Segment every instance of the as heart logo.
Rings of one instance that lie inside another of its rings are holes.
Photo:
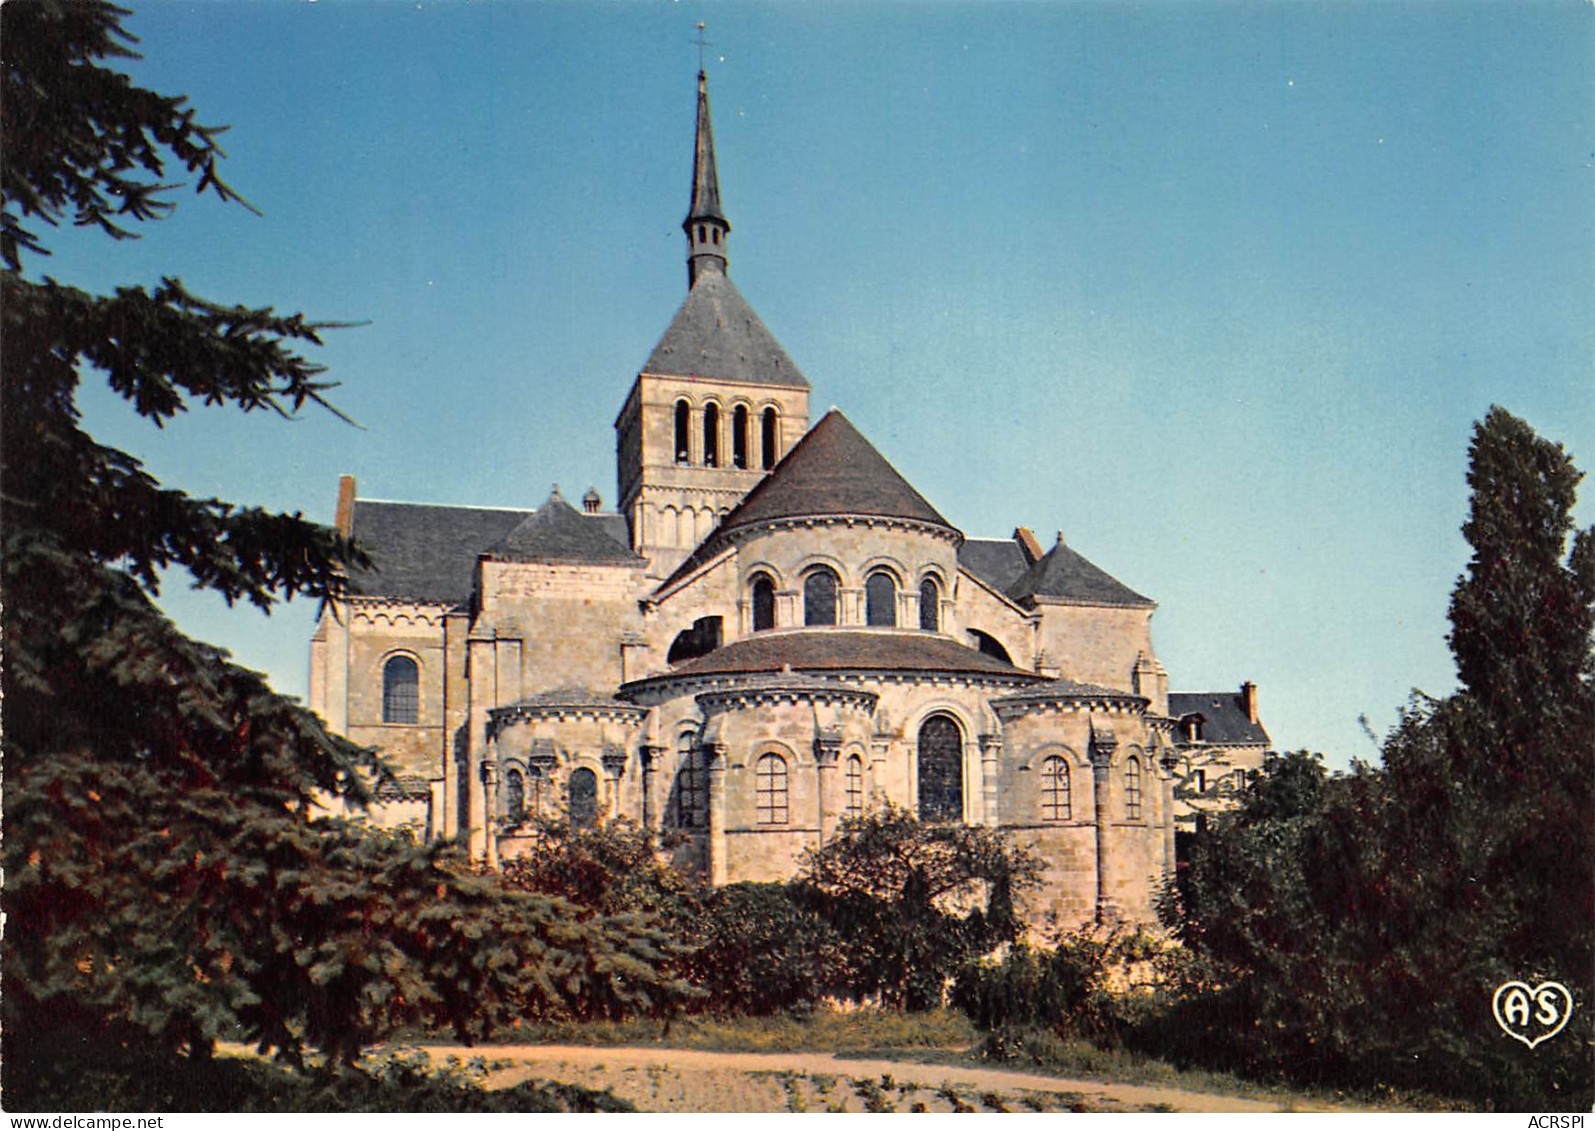
[[[1554,1036],[1565,1026],[1573,1010],[1573,1001],[1568,989],[1558,982],[1544,982],[1532,988],[1522,981],[1510,981],[1499,986],[1494,993],[1492,1004],[1495,1019],[1505,1033],[1527,1045],[1529,1049]]]

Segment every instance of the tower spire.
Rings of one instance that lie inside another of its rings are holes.
[[[700,67],[698,74],[698,88],[693,181],[689,213],[683,225],[688,241],[689,289],[706,269],[725,273],[727,266],[727,243],[731,227],[723,212],[721,204],[705,71]],[[700,41],[703,26],[699,23]]]

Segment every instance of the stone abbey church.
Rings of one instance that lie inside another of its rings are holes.
[[[1173,693],[1150,634],[1155,605],[1059,540],[1047,548],[1022,526],[1005,538],[970,538],[947,521],[838,410],[811,422],[808,381],[728,276],[730,224],[721,206],[705,76],[700,72],[687,244],[688,294],[624,396],[616,422],[619,506],[607,512],[593,489],[573,504],[556,491],[535,509],[510,510],[359,499],[352,478],[341,480],[335,521],[369,548],[375,569],[353,576],[349,598],[325,607],[312,642],[311,704],[338,733],[383,750],[400,775],[372,819],[418,824],[429,837],[458,837],[490,865],[524,850],[537,813],[591,823],[618,816],[673,835],[677,862],[716,884],[790,877],[803,851],[832,837],[844,819],[892,803],[931,821],[960,821],[1009,829],[1044,860],[1046,881],[1033,912],[1072,922],[1151,919],[1154,893],[1174,866],[1176,825],[1189,828],[1260,765],[1267,745],[1251,683],[1231,692]]]

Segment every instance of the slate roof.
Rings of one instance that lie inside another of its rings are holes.
[[[658,375],[720,378],[745,383],[808,388],[808,381],[723,271],[701,271],[679,310],[645,364],[641,372]]]
[[[577,511],[556,492],[541,507],[523,520],[486,551],[497,560],[555,562],[576,562],[592,564],[639,564],[643,561],[630,548],[616,541],[603,526]]]
[[[698,92],[692,196],[686,225],[698,219],[716,219],[729,226],[721,205],[706,79],[706,74],[700,69],[698,76]]]
[[[837,408],[827,413],[741,501],[660,588],[666,588],[726,547],[730,531],[778,519],[850,515],[903,518],[953,528],[890,464]]]
[[[1153,607],[1156,603],[1130,589],[1066,545],[1060,539],[1053,548],[1032,566],[1005,591],[1010,599],[1020,603],[1032,598],[1047,598],[1084,601],[1098,604],[1134,607]]]
[[[1058,699],[1073,699],[1086,698],[1093,699],[1110,698],[1124,700],[1134,700],[1143,698],[1126,691],[1093,684],[1082,683],[1064,678],[1060,678],[1028,688],[993,701],[998,703],[1013,702],[1043,702]]]
[[[375,569],[351,571],[350,592],[360,595],[453,604],[470,600],[476,559],[507,536],[536,512],[518,509],[496,509],[354,499],[352,513],[352,533],[370,554]],[[578,516],[579,520],[591,524],[626,553],[628,536],[624,517],[616,514]]]
[[[779,672],[788,667],[794,672],[877,671],[1015,676],[1030,679],[1039,678],[1006,662],[935,635],[906,632],[864,632],[827,628],[802,631],[759,633],[674,667],[670,677],[683,676]]]
[[[1004,593],[1024,575],[1030,564],[1022,548],[1014,539],[966,539],[958,550],[958,562],[965,569],[998,591]]]
[[[1178,718],[1191,714],[1201,714],[1204,720],[1200,734],[1201,741],[1220,745],[1243,744],[1267,744],[1271,741],[1261,722],[1253,723],[1248,716],[1243,697],[1236,691],[1214,692],[1170,692],[1168,696],[1170,716]]]

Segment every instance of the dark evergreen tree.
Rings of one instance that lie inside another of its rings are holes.
[[[1384,767],[1331,778],[1300,757],[1274,763],[1237,813],[1222,818],[1198,845],[1182,885],[1185,937],[1221,965],[1225,988],[1194,1009],[1190,1025],[1242,1066],[1316,1078],[1450,1091],[1507,1107],[1590,1105],[1595,1092],[1595,679],[1590,642],[1595,619],[1595,531],[1573,532],[1572,509],[1580,475],[1565,452],[1496,407],[1476,428],[1470,451],[1471,514],[1463,528],[1474,554],[1452,597],[1450,641],[1462,688],[1443,700],[1417,695],[1384,745]],[[1576,999],[1573,1020],[1561,1035],[1531,1050],[1499,1030],[1490,1011],[1493,989],[1508,980],[1562,982]]]
[[[327,732],[317,718],[211,647],[186,639],[152,604],[164,569],[185,570],[195,585],[269,609],[282,598],[333,599],[362,552],[335,532],[302,519],[165,489],[130,455],[99,444],[82,429],[75,401],[80,380],[103,378],[132,410],[159,425],[193,406],[292,413],[325,402],[329,384],[302,352],[327,328],[301,316],[205,301],[173,279],[99,295],[24,274],[24,258],[48,254],[39,227],[69,221],[120,238],[172,211],[170,166],[225,202],[240,199],[217,174],[219,129],[201,125],[183,100],[142,89],[107,63],[135,58],[122,9],[101,0],[22,0],[0,7],[0,123],[3,128],[3,421],[4,753],[5,1066],[8,1091],[18,1083],[26,1050],[45,1027],[207,1055],[217,1037],[239,1037],[294,1058],[307,1043],[342,1059],[399,1023],[451,1027],[468,1038],[522,1014],[609,1014],[661,1005],[679,988],[653,972],[664,936],[637,915],[574,920],[565,903],[473,874],[450,848],[369,833],[346,821],[314,818],[332,796],[363,804],[387,771],[375,756]]]

